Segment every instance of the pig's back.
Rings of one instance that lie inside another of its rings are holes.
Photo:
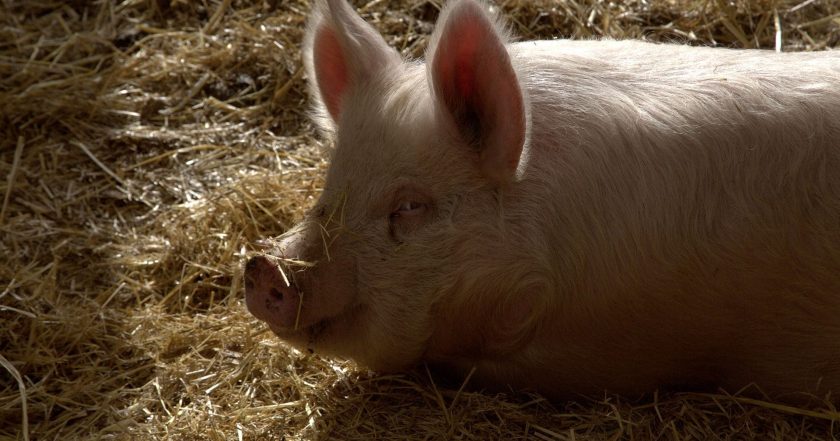
[[[634,40],[540,40],[514,43],[509,46],[510,52],[520,67],[525,66],[537,67],[555,62],[574,61],[579,69],[595,68],[610,65],[616,70],[644,75],[653,80],[659,76],[668,81],[692,81],[706,79],[711,75],[719,76],[736,72],[744,72],[752,75],[765,73],[802,78],[799,73],[807,66],[816,70],[822,70],[837,83],[840,72],[840,51],[832,50],[812,52],[788,52],[778,53],[768,50],[715,48],[661,43],[653,43]]]
[[[534,107],[534,117],[557,116],[557,112],[579,113],[587,119],[610,119],[621,123],[615,110],[631,108],[643,116],[659,117],[664,125],[674,125],[697,118],[709,125],[721,121],[733,122],[729,111],[743,113],[749,111],[783,114],[786,119],[840,107],[840,51],[777,53],[765,50],[741,50],[647,43],[638,41],[585,41],[555,40],[516,43],[510,46],[512,56],[526,92]]]

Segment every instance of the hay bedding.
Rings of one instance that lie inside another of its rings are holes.
[[[0,0],[0,327],[0,439],[720,439],[773,438],[829,439],[840,436],[840,414],[829,405],[800,409],[728,395],[668,394],[637,402],[609,396],[553,406],[534,394],[488,395],[436,386],[423,369],[402,375],[379,376],[344,363],[290,351],[244,310],[240,266],[255,241],[285,231],[318,194],[325,165],[317,138],[306,118],[306,93],[298,49],[309,4],[299,0],[132,0],[120,1]],[[500,4],[522,38],[614,36],[741,47],[823,50],[840,43],[840,3],[834,0],[780,1],[655,0],[622,2],[586,1],[530,2],[510,0]],[[424,0],[354,2],[406,57],[421,56],[440,5]]]

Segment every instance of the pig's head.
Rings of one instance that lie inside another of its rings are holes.
[[[444,10],[428,49],[427,64],[405,61],[342,0],[331,0],[317,4],[308,29],[304,55],[318,122],[335,144],[322,196],[303,222],[280,238],[272,252],[252,258],[246,266],[246,299],[249,310],[284,340],[321,353],[351,358],[378,370],[402,369],[423,358],[477,352],[489,344],[497,348],[525,338],[527,323],[535,308],[526,291],[534,289],[531,264],[509,248],[516,234],[507,228],[501,194],[517,183],[517,170],[527,137],[526,105],[499,26],[480,5],[471,0],[454,1]]]

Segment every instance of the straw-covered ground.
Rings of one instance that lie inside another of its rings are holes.
[[[0,0],[0,415],[0,439],[483,439],[827,439],[840,437],[840,414],[829,405],[795,408],[723,394],[665,394],[637,402],[610,396],[553,404],[530,394],[491,395],[438,388],[424,369],[402,375],[379,376],[351,365],[291,351],[245,311],[242,292],[242,262],[256,240],[283,233],[311,204],[321,185],[322,148],[306,116],[306,87],[298,51],[309,6],[305,0],[126,0],[120,1]],[[598,0],[505,1],[498,4],[522,38],[610,36],[736,47],[824,51],[840,44],[840,3],[836,0],[631,0],[623,3]],[[356,7],[407,57],[421,57],[440,7],[438,0],[354,1]]]

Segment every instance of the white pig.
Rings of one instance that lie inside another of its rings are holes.
[[[840,52],[778,54],[766,51],[701,48],[630,41],[531,41],[510,43],[498,20],[475,0],[450,1],[442,11],[424,62],[403,60],[344,0],[328,0],[316,4],[303,50],[315,106],[315,120],[334,146],[322,196],[303,222],[280,238],[273,249],[246,264],[246,300],[249,310],[291,345],[353,360],[380,371],[402,370],[423,362],[459,376],[475,368],[472,385],[534,389],[558,400],[582,394],[640,394],[660,388],[724,388],[734,391],[752,383],[778,399],[840,392]]]

